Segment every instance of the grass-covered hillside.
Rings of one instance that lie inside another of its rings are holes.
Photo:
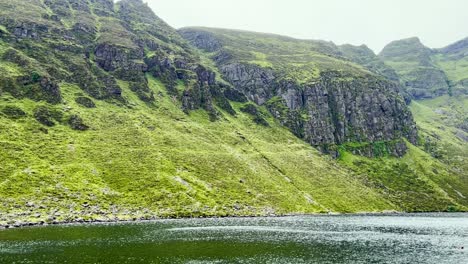
[[[178,31],[192,44],[201,50],[201,56],[213,60],[220,74],[238,90],[242,91],[251,100],[260,105],[265,105],[272,115],[295,134],[324,152],[339,156],[338,147],[353,145],[352,152],[373,157],[389,154],[402,157],[406,150],[405,138],[415,144],[417,140],[417,130],[410,112],[401,96],[398,84],[379,73],[387,68],[373,52],[363,47],[344,46],[340,47],[328,42],[296,39],[276,35],[234,30],[210,28],[184,28]],[[381,148],[373,147],[380,144]]]
[[[449,94],[450,95],[466,95],[468,90],[468,84],[467,80],[468,68],[467,60],[468,56],[468,41],[464,39],[441,49],[431,49],[423,45],[418,38],[410,38],[392,42],[387,45],[379,55],[384,62],[396,71],[401,81],[402,86],[416,99],[427,99]]]
[[[0,192],[2,201],[0,209],[2,224],[11,219],[25,219],[29,221],[46,221],[48,217],[54,216],[59,220],[71,220],[75,218],[96,219],[167,216],[252,215],[292,213],[376,211],[399,209],[336,163],[297,138],[269,118],[270,126],[266,127],[254,123],[249,115],[241,112],[235,117],[225,114],[223,120],[212,123],[207,113],[201,110],[185,114],[167,92],[164,85],[154,78],[150,78],[150,87],[157,95],[157,104],[151,105],[142,102],[121,82],[124,97],[133,104],[127,108],[104,102],[96,101],[96,108],[87,109],[73,100],[82,91],[75,85],[62,83],[64,99],[69,103],[58,105],[40,104],[52,111],[68,109],[53,127],[45,127],[34,119],[34,111],[38,104],[28,99],[17,100],[9,96],[3,96],[0,102],[2,111],[0,140],[2,147],[0,161],[2,165]],[[73,130],[64,121],[70,113],[79,113],[89,128],[86,132]],[[234,109],[239,110],[243,104],[236,104]],[[11,114],[11,109],[15,109],[17,113]]]
[[[347,149],[342,148],[339,160],[341,164],[351,169],[358,174],[364,174],[377,187],[382,188],[383,192],[390,201],[401,203],[405,210],[419,210],[425,207],[427,208],[441,206],[441,208],[447,206],[448,211],[460,209],[449,204],[453,202],[466,205],[468,198],[468,142],[468,99],[465,95],[451,96],[446,95],[432,99],[415,101],[411,102],[410,107],[418,127],[419,137],[417,147],[408,143],[409,149],[407,154],[400,158],[387,157],[382,159],[371,159],[351,154]],[[445,203],[433,197],[446,197]]]
[[[448,46],[444,48],[437,50],[437,54],[435,54],[432,58],[435,62],[446,74],[448,78],[450,87],[449,94],[454,95],[468,94],[468,37],[462,40]]]
[[[451,165],[455,171],[464,172],[465,176],[468,168],[468,100],[467,96],[459,95],[461,96],[445,96],[432,99],[412,102],[411,108],[418,123],[421,143],[425,150],[433,156]]]
[[[11,221],[46,222],[102,219],[106,220],[163,217],[284,214],[289,213],[406,211],[464,210],[466,204],[467,182],[445,165],[415,146],[401,159],[391,157],[372,159],[355,156],[343,150],[341,158],[337,161],[323,155],[279,125],[260,107],[270,125],[266,127],[255,123],[250,115],[240,111],[244,104],[235,103],[233,108],[239,112],[236,118],[226,113],[221,121],[211,122],[207,113],[200,110],[185,114],[169,95],[164,84],[149,76],[150,88],[157,94],[156,105],[148,105],[137,98],[127,87],[126,82],[120,82],[124,96],[132,105],[126,107],[95,100],[96,108],[87,108],[75,102],[74,98],[83,93],[76,85],[62,83],[64,100],[69,103],[59,105],[39,104],[50,111],[67,109],[63,116],[54,120],[55,126],[46,127],[35,120],[34,113],[37,103],[28,99],[17,100],[7,95],[2,96],[0,121],[1,127],[0,140],[2,147],[0,161],[2,165],[0,191],[2,201],[0,205],[1,223],[5,224]],[[89,130],[85,131],[72,130],[65,120],[72,113],[80,114]]]
[[[0,226],[91,220],[123,220],[168,217],[260,215],[306,213],[405,211],[468,211],[465,156],[450,156],[450,147],[466,150],[466,144],[458,142],[466,136],[465,104],[453,101],[460,108],[433,119],[439,111],[421,101],[411,106],[421,131],[420,137],[409,109],[397,92],[396,86],[365,64],[383,66],[373,55],[365,52],[372,60],[358,60],[360,51],[348,46],[346,54],[355,54],[352,60],[331,43],[318,41],[302,41],[262,34],[254,42],[251,33],[239,33],[240,44],[227,39],[203,43],[212,52],[198,50],[158,17],[140,0],[123,0],[116,3],[110,0],[0,0]],[[248,65],[233,74],[245,85],[241,90],[220,66],[222,61]],[[433,143],[434,133],[448,144]],[[270,92],[279,90],[286,93],[273,96]],[[440,109],[449,108],[440,101]]]
[[[432,59],[433,51],[422,44],[418,38],[410,38],[391,42],[383,49],[379,55],[385,63],[394,69],[399,76],[402,84],[411,95],[417,99],[430,98],[442,95],[447,93],[449,89],[447,77],[443,71],[436,65]]]
[[[318,40],[300,40],[279,35],[260,33],[236,30],[209,28],[186,28],[179,31],[188,38],[195,32],[200,32],[212,37],[204,40],[199,39],[199,46],[209,53],[218,51],[221,47],[225,56],[221,54],[219,59],[225,63],[232,61],[254,64],[262,67],[274,69],[279,75],[278,79],[297,82],[302,84],[318,80],[321,72],[333,70],[355,75],[364,75],[370,73],[368,69],[350,60],[346,60],[338,47],[332,43]]]

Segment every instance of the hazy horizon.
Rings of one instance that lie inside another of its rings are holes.
[[[419,37],[422,43],[431,48],[441,48],[460,40],[468,37],[468,17],[465,12],[468,8],[468,1],[462,0],[447,0],[443,1],[435,0],[414,0],[410,2],[406,0],[350,0],[346,1],[334,0],[325,1],[309,0],[272,1],[262,0],[228,0],[224,1],[208,0],[191,1],[187,0],[143,0],[151,7],[156,14],[174,28],[189,27],[210,27],[235,29],[278,34],[303,39],[317,39],[331,41],[338,45],[345,44],[361,45],[365,44],[376,53],[380,52],[384,46],[392,41],[412,37]]]

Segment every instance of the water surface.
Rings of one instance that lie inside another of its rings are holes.
[[[468,263],[468,214],[457,213],[455,214],[438,214],[374,215],[302,216],[271,218],[238,218],[166,220],[137,223],[71,225],[24,228],[0,231],[0,263],[438,263]]]

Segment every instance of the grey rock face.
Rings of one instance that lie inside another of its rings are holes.
[[[42,77],[39,84],[44,95],[44,98],[47,102],[52,103],[58,103],[62,101],[60,89],[57,83],[47,77]]]
[[[146,66],[143,62],[139,63],[135,62],[135,60],[143,60],[144,54],[143,50],[139,49],[135,49],[133,50],[121,48],[112,45],[106,44],[102,44],[97,46],[94,54],[97,64],[106,71],[110,71],[121,70],[123,74],[121,75],[126,79],[131,79],[134,74],[138,75],[147,70]]]
[[[275,85],[274,81],[275,79],[273,71],[269,69],[264,69],[254,65],[243,64],[239,63],[234,63],[221,66],[220,69],[224,77],[232,83],[236,87],[241,90],[251,100],[258,104],[262,104],[272,97],[271,88]]]
[[[196,31],[180,29],[179,32],[185,39],[189,39],[193,45],[208,52],[211,52],[218,51],[222,46],[221,42],[214,36],[210,32],[200,31]]]
[[[410,113],[401,97],[394,93],[392,83],[371,78],[356,78],[349,81],[340,79],[336,74],[324,74],[319,83],[308,87],[304,87],[303,102],[302,108],[306,108],[309,118],[305,124],[305,137],[312,145],[335,144],[343,144],[347,142],[364,142],[387,141],[397,139],[403,136],[408,138],[412,142],[416,143],[416,129]],[[287,98],[289,94],[282,94],[283,98]],[[289,98],[287,100],[299,100],[301,99]]]
[[[148,68],[148,72],[159,79],[164,82],[171,96],[180,98],[182,102],[182,107],[185,112],[197,109],[204,109],[209,113],[211,120],[215,120],[219,117],[214,105],[215,98],[219,106],[234,116],[235,112],[226,98],[226,95],[236,96],[236,92],[232,90],[232,87],[224,86],[216,81],[216,74],[210,70],[188,58],[185,58],[181,56],[174,59],[169,58],[163,54],[157,54],[144,60]],[[182,93],[176,88],[178,81],[183,81],[185,86]]]
[[[405,136],[411,143],[416,143],[417,137],[417,130],[411,114],[402,98],[397,92],[397,84],[371,76],[363,78],[344,78],[338,73],[331,72],[323,73],[319,81],[315,84],[299,85],[292,82],[277,82],[273,71],[253,65],[236,63],[220,66],[223,76],[250,99],[260,105],[265,104],[274,116],[284,125],[290,128],[293,133],[315,146],[325,151],[331,146],[345,144],[349,142],[364,142],[393,141]],[[393,144],[389,148],[390,153],[400,156],[406,152],[402,144]],[[373,156],[371,147],[361,153],[367,156]]]
[[[72,129],[82,131],[88,130],[90,128],[86,125],[85,125],[82,119],[82,118],[77,115],[73,115],[69,117],[68,123],[69,125]]]
[[[442,70],[433,68],[419,68],[421,69],[416,69],[409,73],[411,77],[404,82],[404,84],[407,88],[407,91],[416,99],[432,98],[446,94],[449,88],[448,80],[445,74]]]
[[[318,79],[303,84],[299,84],[292,80],[282,79],[280,73],[271,68],[266,68],[246,62],[239,62],[230,51],[218,46],[223,44],[211,33],[201,30],[183,29],[179,31],[186,39],[199,48],[210,52],[217,51],[212,57],[224,78],[235,87],[237,91],[246,95],[248,99],[259,105],[264,105],[280,123],[287,127],[297,136],[323,151],[337,155],[337,146],[350,144],[356,146],[351,150],[358,154],[372,157],[384,154],[401,156],[407,151],[403,137],[415,144],[417,140],[417,131],[415,123],[403,97],[399,94],[400,88],[398,83],[373,74],[361,75],[349,75],[331,70],[322,71]],[[369,63],[376,66],[376,71],[388,69],[373,52],[365,48],[344,47],[350,57],[356,59],[365,59],[360,64]],[[395,72],[390,70],[390,75],[395,76]]]
[[[11,35],[17,39],[32,39],[37,40],[44,36],[49,36],[51,29],[47,25],[31,21],[20,21],[12,18],[6,17],[0,17],[0,24],[4,25],[8,30],[11,34]]]

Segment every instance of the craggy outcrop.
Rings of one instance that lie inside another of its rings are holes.
[[[314,66],[305,57],[297,68],[288,69],[289,61],[282,65],[282,72],[267,60],[268,56],[262,53],[263,47],[258,50],[234,50],[224,48],[228,43],[214,33],[206,31],[181,30],[182,34],[196,46],[214,54],[213,58],[222,76],[216,76],[215,71],[203,64],[198,55],[177,32],[156,16],[142,0],[122,0],[115,4],[110,0],[48,0],[33,3],[19,2],[18,13],[28,5],[36,11],[37,16],[26,19],[13,13],[0,18],[2,38],[13,46],[2,54],[2,59],[12,64],[9,75],[0,76],[0,90],[20,98],[25,97],[54,104],[63,102],[59,84],[74,84],[94,99],[112,101],[120,105],[127,103],[123,95],[126,89],[136,94],[139,99],[149,104],[158,104],[146,76],[152,75],[165,85],[169,95],[179,102],[185,112],[200,109],[206,110],[212,120],[217,120],[222,112],[237,115],[229,100],[244,103],[250,100],[260,106],[265,106],[282,124],[290,129],[294,134],[326,152],[337,153],[338,146],[350,143],[365,143],[386,142],[390,153],[400,155],[404,152],[402,145],[392,144],[404,137],[411,142],[416,142],[416,131],[411,115],[397,92],[398,88],[395,84],[364,70],[343,57],[346,52],[332,43],[319,41],[305,41],[302,53],[324,58],[326,64]],[[375,72],[388,70],[369,49],[352,49],[346,53],[355,60],[368,59],[359,63],[373,66]],[[243,108],[258,124],[269,126],[263,108],[249,104]],[[84,96],[76,102],[86,107],[95,107],[94,102]],[[277,42],[285,41],[294,46],[295,39],[274,37]],[[74,118],[75,128],[81,129],[79,118]],[[288,56],[289,49],[279,49],[282,55]],[[372,156],[377,152],[364,150],[365,155]],[[307,75],[299,81],[296,77],[296,70],[300,76]],[[7,5],[6,0],[0,0],[0,6]],[[254,62],[242,60],[238,57],[249,58]],[[45,123],[50,124],[43,116],[38,114]],[[335,64],[342,68],[334,70]],[[264,38],[273,37],[266,34]],[[251,47],[244,45],[243,49]]]
[[[371,157],[385,155],[401,156],[407,152],[403,137],[414,144],[417,140],[417,130],[411,114],[399,92],[398,84],[381,76],[363,72],[358,74],[356,70],[342,71],[322,70],[317,78],[312,81],[300,82],[294,78],[282,78],[285,73],[274,65],[267,67],[245,61],[245,55],[241,56],[231,50],[236,44],[225,40],[216,34],[216,30],[200,29],[181,29],[181,34],[194,45],[203,50],[214,54],[213,58],[224,78],[234,86],[236,90],[246,95],[248,99],[259,105],[264,105],[279,122],[286,126],[296,135],[324,152],[338,155],[339,146],[353,145],[352,152]],[[377,66],[376,71],[389,69],[374,55],[370,63]],[[249,47],[244,48],[239,54],[248,54]],[[229,43],[229,48],[225,49],[221,43]],[[230,34],[227,30],[222,34]]]
[[[223,93],[233,87],[225,87],[216,81],[215,73],[202,66],[191,48],[176,31],[156,16],[150,8],[141,0],[123,0],[115,3],[111,0],[50,0],[30,2],[20,1],[12,7],[11,3],[5,0],[0,0],[0,5],[7,13],[0,17],[0,29],[2,40],[10,43],[12,48],[0,53],[1,59],[12,63],[14,75],[6,74],[0,77],[0,91],[9,93],[18,98],[26,97],[35,100],[43,100],[54,104],[62,101],[58,84],[64,82],[77,85],[88,95],[99,100],[114,101],[118,104],[126,104],[126,99],[122,96],[124,88],[128,88],[144,102],[155,103],[156,99],[148,84],[147,74],[151,74],[163,82],[171,95],[182,102],[182,107],[185,112],[201,108],[208,111],[213,120],[217,119],[218,113],[214,105],[215,101],[230,114],[236,114]],[[28,9],[34,10],[36,16],[28,17],[21,13]],[[93,105],[80,99],[84,106]]]
[[[313,84],[299,85],[292,82],[276,82],[273,71],[252,65],[245,65],[236,63],[220,67],[224,77],[245,94],[253,101],[260,105],[265,104],[270,111],[281,123],[290,128],[292,132],[323,151],[336,153],[336,145],[340,145],[350,142],[366,142],[393,141],[405,136],[411,143],[416,143],[417,137],[417,130],[411,114],[402,98],[396,92],[396,84],[374,76],[347,78],[335,72],[323,73],[319,81]],[[399,156],[405,153],[405,146],[399,145],[389,151]],[[371,156],[374,154],[367,152],[362,152]]]
[[[138,77],[142,72],[146,71],[147,67],[143,62],[144,54],[143,50],[139,49],[126,49],[105,43],[97,46],[94,53],[95,57],[95,62],[102,68],[107,71],[116,71],[116,76],[124,80],[128,80],[131,81]],[[142,62],[135,62],[139,60]]]

